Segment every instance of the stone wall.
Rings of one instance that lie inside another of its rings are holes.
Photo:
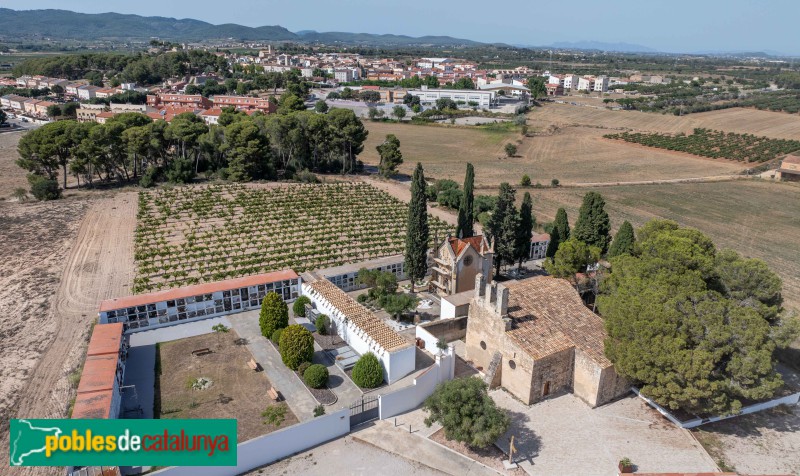
[[[573,347],[560,352],[554,353],[543,358],[533,361],[533,373],[528,390],[524,397],[520,397],[525,403],[530,404],[544,399],[555,394],[566,392],[572,390],[573,376],[573,367],[575,360],[575,352]],[[547,389],[547,395],[544,394]]]
[[[488,369],[494,352],[499,351],[503,352],[506,344],[505,324],[500,316],[494,313],[492,309],[488,309],[484,306],[483,297],[475,297],[471,303],[467,325],[466,342],[466,352],[468,360],[472,361],[474,365],[482,370]]]
[[[603,405],[611,401],[620,396],[624,395],[630,391],[631,386],[629,381],[623,377],[618,375],[613,366],[609,366],[603,370],[601,375],[597,401],[597,405]]]
[[[594,407],[598,405],[598,394],[602,373],[602,368],[589,358],[585,353],[578,349],[575,350],[574,366],[573,389],[574,395],[580,398],[590,406]]]

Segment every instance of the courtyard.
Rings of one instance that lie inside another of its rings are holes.
[[[503,390],[492,390],[490,394],[499,407],[506,409],[511,417],[511,429],[496,442],[507,454],[509,438],[513,435],[518,453],[514,459],[528,474],[571,474],[609,476],[618,474],[618,461],[625,457],[629,457],[639,472],[717,472],[716,464],[689,432],[676,427],[639,399],[631,395],[597,408],[593,409],[572,394],[561,395],[530,406],[525,406]]]
[[[286,402],[273,402],[267,394],[271,384],[263,371],[254,371],[246,364],[252,357],[246,346],[248,340],[239,338],[238,334],[232,329],[225,333],[215,332],[158,344],[157,350],[154,416],[161,419],[229,418],[238,420],[238,441],[242,442],[293,424],[299,421]],[[265,424],[261,415],[270,406],[277,406],[284,415],[284,421],[279,425]]]

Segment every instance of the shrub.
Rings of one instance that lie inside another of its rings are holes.
[[[328,369],[324,365],[318,364],[313,364],[308,367],[303,374],[304,381],[309,387],[316,388],[321,388],[326,384],[329,376]]]
[[[531,186],[531,181],[530,177],[526,174],[522,176],[520,183],[520,185],[524,187],[528,187]]]
[[[271,341],[278,345],[280,340],[280,337],[283,331],[283,329],[276,329],[272,334],[270,338]]]
[[[511,143],[507,143],[504,148],[505,152],[508,157],[513,157],[517,152],[517,146]]]
[[[283,404],[268,406],[265,411],[261,413],[264,418],[263,424],[270,424],[278,428],[285,420],[286,410],[286,406]]]
[[[558,187],[560,183],[560,181],[559,180],[554,178],[554,179],[551,180],[551,186],[554,187]]]
[[[61,198],[61,190],[58,185],[57,181],[38,175],[29,175],[28,180],[31,187],[31,193],[38,201],[53,200]]]
[[[306,296],[301,296],[297,298],[293,305],[293,312],[296,317],[306,317],[305,305],[311,303],[311,300]]]
[[[139,181],[139,185],[144,188],[149,188],[154,186],[157,182],[163,178],[163,171],[161,167],[152,166],[145,169]]]
[[[329,319],[327,315],[322,314],[317,317],[315,322],[315,326],[317,331],[319,335],[327,335],[327,328],[329,323]]]
[[[314,350],[314,340],[312,335],[306,328],[301,325],[296,324],[286,327],[280,337],[279,347],[282,360],[285,365],[293,370],[297,370],[299,365],[304,362],[311,361]]]
[[[270,337],[276,329],[285,328],[288,324],[288,306],[276,292],[270,292],[263,298],[259,319],[259,323],[263,337]]]
[[[324,406],[320,404],[321,405],[317,405],[314,409],[314,414],[313,412],[314,417],[318,417],[324,415],[325,415],[325,410]]]
[[[297,370],[300,375],[304,376],[306,370],[312,365],[311,362],[304,362],[299,365]]]
[[[383,369],[381,364],[375,354],[368,352],[360,357],[353,369],[352,374],[352,379],[359,387],[366,388],[377,388],[383,381]]]

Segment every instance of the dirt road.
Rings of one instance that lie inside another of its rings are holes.
[[[42,295],[42,302],[31,310],[25,293],[5,294],[0,301],[23,310],[21,313],[5,314],[7,322],[3,322],[3,349],[21,349],[16,355],[4,352],[2,369],[17,369],[20,362],[26,366],[25,373],[17,372],[14,377],[4,379],[17,388],[0,387],[4,413],[16,405],[11,417],[53,418],[66,417],[72,390],[69,375],[82,360],[91,323],[95,320],[99,302],[104,299],[129,294],[134,275],[133,244],[137,198],[135,193],[124,192],[117,195],[94,199],[90,202],[74,241],[60,243],[60,248],[49,250],[49,255],[38,248],[22,255],[31,262],[18,266],[26,275],[2,278],[19,280],[30,295]],[[61,267],[63,274],[50,277],[49,283],[58,282],[54,295],[45,287],[39,290],[40,278],[31,265],[43,260],[52,267]],[[61,202],[41,204],[42,213],[57,213]],[[15,470],[14,475],[47,474],[33,468]],[[0,446],[6,447],[7,429],[1,428]],[[7,453],[1,451],[0,466],[7,466]],[[28,230],[27,239],[33,242],[38,240]],[[70,225],[60,221],[61,226]]]

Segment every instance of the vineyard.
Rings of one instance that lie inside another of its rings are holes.
[[[291,268],[297,272],[328,267],[403,253],[408,205],[365,183],[334,183],[320,185],[302,184],[273,188],[254,188],[243,185],[217,185],[175,188],[140,192],[135,243],[137,274],[134,284],[134,294]],[[453,231],[451,226],[429,215],[430,235],[432,241]]]
[[[700,156],[712,158],[723,158],[747,162],[767,162],[787,153],[800,150],[800,141],[780,139],[774,139],[747,134],[728,133],[704,128],[695,128],[693,134],[687,135],[682,133],[673,135],[656,133],[632,133],[628,132],[604,135],[609,139],[622,140],[655,148],[684,152]]]

